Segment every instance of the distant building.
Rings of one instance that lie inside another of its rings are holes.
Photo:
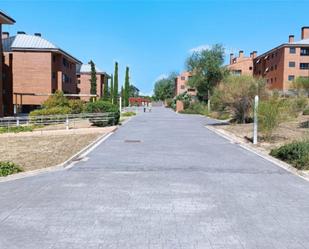
[[[175,94],[176,96],[185,92],[192,96],[196,96],[197,92],[195,88],[192,88],[187,84],[189,79],[192,75],[190,72],[183,72],[178,76],[176,77],[175,82]]]
[[[0,117],[8,114],[8,110],[12,104],[10,104],[13,98],[9,98],[7,94],[9,89],[8,88],[9,86],[3,81],[8,77],[7,73],[8,75],[9,70],[7,70],[3,63],[6,58],[4,57],[3,50],[2,41],[2,37],[1,35],[0,48]],[[11,25],[15,23],[15,20],[10,17],[6,14],[4,12],[0,11],[0,34],[2,34],[2,26],[3,24],[7,24]],[[9,58],[7,58],[7,61],[9,61]],[[6,34],[5,31],[4,34]]]
[[[42,38],[40,32],[30,36],[24,32],[18,32],[17,35],[10,37],[8,33],[3,33],[3,46],[5,58],[5,64],[9,69],[11,76],[6,79],[6,84],[11,85],[11,92],[6,93],[13,97],[13,103],[15,107],[15,111],[28,112],[36,108],[52,94],[57,90],[61,90],[66,94],[77,94],[76,65],[81,64],[79,60],[49,41]],[[12,109],[7,112],[12,113]]]
[[[294,42],[294,35],[290,35],[287,43],[284,43],[264,53],[257,57],[253,59],[254,66],[254,70],[253,72],[255,77],[262,77],[266,79],[267,84],[270,89],[278,89],[283,91],[287,91],[291,87],[291,83],[298,77],[309,77],[309,27],[303,27],[301,30],[301,40]]]
[[[250,57],[245,57],[243,51],[239,51],[239,56],[235,58],[233,53],[230,54],[230,63],[227,67],[232,74],[235,75],[253,75],[253,61],[257,54],[257,52],[255,51],[250,54]]]
[[[90,64],[83,64],[77,66],[77,71],[76,73],[77,77],[77,81],[78,93],[82,95],[84,94],[88,95],[90,94],[91,82],[90,84],[91,76],[91,68]],[[104,83],[106,80],[107,82],[110,77],[107,73],[100,70],[96,65],[95,70],[96,68],[97,88],[97,94],[98,98],[104,97],[103,96],[104,87]],[[89,101],[90,97],[81,97],[81,99],[85,101]]]

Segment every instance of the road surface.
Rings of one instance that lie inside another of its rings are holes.
[[[94,248],[141,249],[248,249],[309,249],[309,183],[213,133],[205,128],[205,124],[213,121],[200,116],[177,114],[167,109],[155,107],[152,113],[140,113],[94,150],[83,160],[70,169],[44,174],[8,182],[0,182],[0,249],[66,249],[73,248],[90,249]]]

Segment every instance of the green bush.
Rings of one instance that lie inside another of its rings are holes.
[[[134,112],[125,112],[121,114],[121,116],[126,117],[136,116],[135,115],[137,114]]]
[[[280,123],[287,119],[288,106],[286,101],[276,97],[273,97],[268,100],[264,101],[261,101],[258,108],[258,125],[259,129],[265,136],[267,140],[271,139],[272,134],[274,130],[278,127]]]
[[[74,114],[78,114],[83,112],[84,108],[84,101],[83,101],[79,99],[72,99],[68,101],[68,105],[71,110],[71,113]]]
[[[172,108],[173,100],[174,99],[169,98],[171,99],[166,99],[165,101],[167,109],[168,108]]]
[[[23,171],[20,167],[15,164],[11,162],[0,162],[0,176],[7,176],[11,174],[18,173]]]
[[[188,114],[197,114],[206,115],[208,114],[208,110],[207,105],[203,104],[205,103],[197,102],[191,102],[188,107],[184,109],[181,113]]]
[[[303,115],[309,115],[309,107],[308,107],[303,111]]]
[[[30,117],[40,116],[53,115],[59,115],[70,114],[71,112],[71,108],[65,106],[63,107],[56,107],[48,108],[38,109],[31,112],[29,114]]]
[[[289,144],[281,146],[280,148],[274,149],[271,151],[270,155],[271,155],[281,160],[291,164],[298,169],[305,170],[309,170],[309,140],[305,140],[303,141],[299,141],[293,142]]]
[[[56,91],[54,95],[51,96],[42,104],[43,108],[48,108],[61,107],[65,107],[69,106],[69,100],[65,97],[63,92],[61,91]]]
[[[308,104],[308,98],[306,97],[294,97],[296,98],[292,98],[286,99],[287,103],[287,104],[289,107],[289,115],[292,117],[296,117],[305,110]]]
[[[92,123],[96,126],[100,126],[115,125],[119,123],[120,113],[117,105],[115,105],[108,101],[99,100],[99,101],[94,102],[90,102],[86,104],[85,108],[85,112],[90,113],[111,113],[111,117],[105,122],[106,121],[97,121],[91,120]]]
[[[12,127],[8,127],[10,128],[4,127],[0,127],[0,133],[6,133],[11,132],[15,133],[24,132],[30,131],[29,132],[33,131],[34,127],[35,126],[14,126]]]

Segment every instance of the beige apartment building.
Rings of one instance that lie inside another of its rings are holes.
[[[176,96],[181,94],[185,92],[186,92],[192,96],[196,96],[197,92],[196,89],[190,87],[187,83],[189,79],[192,75],[190,72],[182,72],[181,74],[176,77],[175,82],[175,94]]]
[[[13,99],[11,101],[14,106],[15,111],[24,112],[28,112],[38,107],[52,94],[57,90],[61,90],[66,94],[77,94],[76,66],[82,62],[49,41],[41,37],[40,32],[30,36],[24,32],[18,32],[17,35],[11,36],[6,32],[2,34],[3,49],[5,58],[5,65],[8,69],[8,74],[5,80],[5,84],[9,86],[10,91],[5,94]],[[12,105],[8,105],[7,112],[9,115],[13,114],[13,110]]]
[[[76,71],[77,78],[77,82],[78,92],[81,96],[81,98],[81,99],[85,101],[89,101],[90,97],[88,96],[82,96],[83,95],[89,95],[91,86],[90,82],[91,78],[91,66],[88,64],[77,65],[77,73]],[[96,66],[95,66],[97,82],[97,97],[99,98],[103,97],[104,86],[104,82],[107,81],[108,84],[108,79],[111,77],[106,73],[101,70]]]
[[[251,53],[249,57],[244,56],[244,52],[241,50],[239,53],[238,57],[234,57],[234,55],[232,52],[230,55],[230,62],[228,66],[227,67],[230,72],[234,75],[253,75],[253,61],[257,55],[257,52],[255,51]]]
[[[4,82],[8,76],[6,75],[9,71],[4,64],[5,60],[9,61],[9,58],[4,57],[3,50],[2,42],[2,38],[1,36],[0,47],[0,117],[1,117],[6,114],[7,114],[10,103],[11,98],[7,98],[8,88],[9,86]],[[11,25],[15,23],[15,20],[10,17],[5,13],[1,11],[0,12],[0,34],[2,34],[2,25],[5,24]]]
[[[301,30],[300,40],[295,41],[294,35],[290,35],[286,43],[284,43],[254,58],[253,63],[254,68],[253,73],[255,77],[262,77],[266,79],[267,84],[270,89],[278,89],[284,91],[284,92],[290,89],[294,80],[298,77],[309,77],[309,27],[303,27]]]

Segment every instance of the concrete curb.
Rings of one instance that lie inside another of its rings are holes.
[[[39,169],[10,175],[5,177],[0,177],[0,183],[3,182],[11,181],[42,174],[52,172],[58,171],[71,168],[84,157],[97,147],[99,145],[110,137],[119,127],[120,126],[117,126],[109,132],[102,135],[85,147],[65,161],[64,162],[57,165],[46,168]]]
[[[237,144],[241,147],[251,152],[283,169],[307,181],[309,181],[309,173],[308,173],[304,171],[298,170],[289,164],[282,161],[273,157],[266,153],[259,150],[252,145],[250,145],[241,141],[235,137],[231,134],[227,132],[220,130],[217,129],[208,125],[204,126],[209,130],[224,138],[233,143]]]

